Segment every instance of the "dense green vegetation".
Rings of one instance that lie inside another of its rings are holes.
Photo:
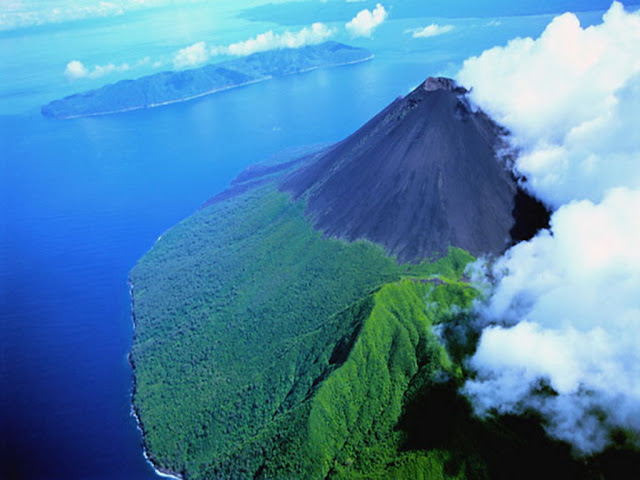
[[[443,376],[456,376],[456,370],[447,353],[432,331],[432,324],[461,298],[467,300],[473,297],[473,289],[453,283],[435,284],[419,282],[414,279],[405,279],[385,286],[374,294],[374,305],[346,362],[323,383],[315,395],[309,421],[310,438],[315,454],[321,456],[324,471],[329,471],[334,478],[414,478],[408,472],[430,464],[430,478],[443,468],[443,463],[447,456],[440,452],[432,452],[419,455],[398,456],[405,434],[395,429],[403,410],[406,393],[411,382],[418,374],[431,381]]]
[[[547,439],[540,418],[503,416],[484,421],[473,416],[469,402],[457,393],[466,377],[465,358],[474,351],[477,335],[467,311],[477,292],[464,281],[463,271],[472,257],[460,249],[451,249],[446,256],[416,265],[400,265],[377,246],[365,241],[350,243],[321,236],[304,217],[304,206],[268,184],[211,204],[166,233],[131,272],[136,330],[132,356],[136,377],[134,403],[142,423],[149,452],[158,465],[192,479],[403,479],[624,478],[627,472],[640,473],[639,457],[624,446],[588,460],[574,459],[567,445]]]
[[[399,265],[378,247],[366,242],[347,243],[323,237],[312,229],[303,215],[303,205],[290,202],[288,196],[266,187],[205,208],[166,233],[131,272],[137,326],[132,358],[136,368],[135,404],[145,428],[147,446],[157,462],[164,467],[198,479],[206,471],[257,471],[271,454],[285,461],[282,451],[296,450],[282,444],[302,435],[301,429],[309,428],[309,439],[296,439],[306,448],[320,439],[312,422],[320,422],[321,404],[328,405],[333,375],[352,364],[356,347],[372,327],[365,320],[375,309],[377,295],[389,295],[386,288],[372,296],[382,286],[405,277],[427,277],[439,270],[450,276],[459,275],[471,257],[458,250],[439,262],[416,265]],[[412,303],[425,305],[423,293],[434,285],[418,282]],[[393,416],[398,417],[403,387],[399,383],[395,388]],[[325,471],[333,453],[327,448],[324,459],[314,468]],[[406,319],[422,324],[422,336],[427,335],[427,319]],[[290,458],[292,468],[300,468],[305,459]],[[371,317],[371,324],[384,324],[377,313]],[[288,427],[296,434],[289,438],[281,432]],[[257,448],[262,454],[246,455]],[[390,388],[389,380],[380,388]]]

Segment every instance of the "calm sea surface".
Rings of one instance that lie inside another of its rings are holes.
[[[41,102],[123,77],[89,80],[71,86],[62,75],[66,62],[92,51],[95,63],[108,62],[108,52],[126,51],[128,62],[149,55],[167,55],[166,42],[182,46],[197,38],[201,29],[166,39],[156,33],[154,40],[130,35],[128,44],[104,48],[103,38],[117,38],[123,22],[93,21],[83,26],[52,26],[0,34],[0,182],[0,479],[136,479],[157,478],[142,456],[140,435],[130,414],[132,377],[127,355],[133,335],[127,283],[128,272],[160,234],[198,208],[208,198],[225,187],[242,168],[291,146],[335,141],[343,138],[400,94],[404,94],[430,74],[454,74],[463,58],[517,35],[539,35],[549,16],[491,19],[446,19],[457,27],[451,34],[426,41],[411,38],[406,31],[438,19],[390,20],[372,39],[351,42],[371,49],[377,55],[373,62],[279,79],[181,104],[111,116],[67,121],[44,119],[37,113]],[[247,23],[238,21],[219,29],[230,38]],[[156,13],[149,21],[158,30],[170,22]],[[143,24],[146,18],[138,12],[130,22]],[[260,24],[244,36],[265,31]],[[128,76],[151,73],[143,67]],[[598,15],[585,15],[592,22]]]

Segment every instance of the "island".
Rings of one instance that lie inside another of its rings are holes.
[[[354,47],[332,41],[317,45],[273,50],[256,53],[216,64],[209,64],[199,68],[176,71],[166,71],[132,80],[124,80],[92,90],[72,95],[49,103],[41,108],[41,113],[48,118],[67,119],[118,113],[147,108],[151,108],[189,100],[277,77],[302,73],[316,69],[348,65],[367,61],[373,59],[373,54],[366,49]]]
[[[546,436],[544,420],[532,412],[521,415],[500,414],[484,419],[474,416],[472,406],[459,389],[472,374],[467,362],[479,339],[472,304],[482,293],[470,282],[465,267],[476,257],[501,254],[514,242],[527,239],[548,226],[549,215],[544,206],[521,191],[502,153],[504,129],[468,102],[467,91],[446,78],[430,78],[405,97],[396,100],[356,132],[338,143],[248,168],[193,215],[166,232],[130,272],[135,330],[131,359],[135,375],[134,408],[143,431],[146,454],[159,471],[189,480],[202,479],[353,479],[625,479],[640,466],[639,452],[621,443],[587,458],[574,455],[569,445]],[[539,395],[555,395],[550,385],[541,385]]]

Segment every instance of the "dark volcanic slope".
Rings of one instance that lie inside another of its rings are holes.
[[[307,211],[317,227],[329,235],[353,240],[365,238],[382,245],[401,260],[417,261],[435,254],[446,252],[449,245],[463,248],[475,255],[502,252],[511,242],[510,232],[514,224],[514,200],[517,190],[516,182],[495,154],[502,129],[481,112],[472,112],[465,98],[466,91],[451,80],[442,78],[430,78],[408,95],[394,102],[355,133],[320,156],[312,163],[294,172],[286,178],[281,188],[297,197],[306,196],[308,201]]]

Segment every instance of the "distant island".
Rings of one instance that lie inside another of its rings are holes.
[[[327,68],[364,62],[373,58],[373,54],[367,50],[331,41],[316,45],[293,49],[282,49],[262,52],[216,64],[211,64],[198,68],[180,71],[166,71],[132,80],[124,80],[92,90],[72,95],[52,102],[42,107],[41,112],[44,116],[59,119],[68,119],[117,113],[146,108],[151,108],[192,99],[273,78],[306,72],[319,68]]]

